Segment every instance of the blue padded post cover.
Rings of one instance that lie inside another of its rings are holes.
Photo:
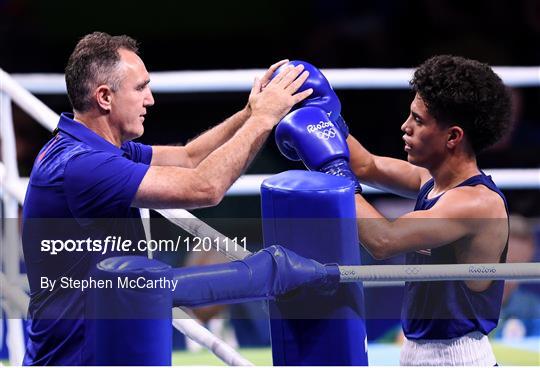
[[[270,246],[251,255],[241,260],[219,264],[178,268],[173,270],[173,279],[178,282],[179,286],[173,294],[173,305],[178,306],[196,307],[205,305],[237,303],[262,299],[271,299],[294,291],[300,288],[314,288],[323,292],[332,292],[339,284],[339,273],[311,259],[304,258],[281,246]]]
[[[118,286],[119,281],[131,280],[139,283],[171,278],[171,267],[159,261],[139,256],[125,256],[105,259],[97,265],[96,275],[101,280],[112,280],[113,288],[97,289],[95,306],[96,310],[95,328],[96,342],[95,340],[96,365],[117,366],[171,366],[172,338],[172,294],[170,288],[164,287],[127,288]]]
[[[334,263],[352,265],[360,265],[360,254],[356,220],[353,183],[346,179],[316,172],[293,170],[273,176],[263,182],[261,190],[264,243],[266,247],[278,244],[297,252],[301,256],[311,258],[321,263]],[[309,290],[275,302],[270,302],[270,309],[273,364],[277,366],[325,365],[340,366],[368,365],[362,287],[360,283],[341,284],[334,295],[325,296]]]

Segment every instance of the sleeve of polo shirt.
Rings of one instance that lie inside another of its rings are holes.
[[[150,165],[152,157],[152,147],[148,145],[143,144],[130,141],[128,141],[121,146],[121,149],[129,155],[132,161],[145,164]]]
[[[95,151],[93,152],[85,152],[70,159],[66,166],[64,176],[64,189],[69,207],[74,217],[79,218],[106,218],[127,217],[131,205],[139,186],[149,167],[147,164],[138,163],[121,156],[106,152]]]

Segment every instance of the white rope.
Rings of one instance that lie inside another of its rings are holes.
[[[494,181],[500,189],[540,189],[540,169],[536,168],[537,169],[488,169],[483,171],[488,175],[491,175]]]
[[[3,215],[2,220],[2,232],[0,236],[3,244],[1,249],[2,257],[0,257],[1,267],[6,277],[6,281],[16,281],[20,273],[20,237],[18,222],[9,219],[17,219],[19,209],[18,200],[10,196],[2,196],[2,202]],[[1,154],[5,170],[4,174],[8,181],[18,181],[19,177],[16,149],[16,144],[11,103],[11,98],[8,92],[0,90],[0,123],[1,147]],[[2,306],[8,319],[7,326],[6,343],[8,347],[10,365],[20,365],[23,361],[25,350],[23,326],[21,318],[24,314],[19,312],[16,308],[11,306],[9,302],[3,302]],[[0,85],[4,84],[0,78]]]
[[[214,249],[226,256],[228,259],[233,261],[242,259],[251,254],[248,250],[244,250],[241,246],[234,247],[235,242],[219,232],[206,223],[187,211],[182,209],[158,209],[157,212],[164,216],[167,220],[180,227],[192,235],[201,238],[208,238],[212,239],[212,245]]]
[[[248,69],[245,70],[180,71],[156,72],[150,73],[152,90],[157,93],[225,92],[242,91],[249,91],[252,85],[254,77],[264,73],[265,69]],[[335,89],[404,89],[409,88],[409,82],[415,69],[409,68],[383,69],[378,68],[356,69],[321,69]],[[25,88],[33,93],[48,94],[66,94],[64,74],[13,74],[14,78]],[[540,66],[522,67],[510,67],[505,66],[492,68],[499,75],[507,85],[515,87],[529,87],[540,86]]]
[[[0,91],[5,91],[17,105],[47,129],[51,131],[55,128],[58,122],[58,115],[42,102],[34,96],[26,89],[22,86],[13,78],[1,69],[0,70]]]
[[[514,190],[531,189],[540,189],[540,168],[530,168],[528,169],[489,169],[483,170],[486,174],[491,176],[496,184],[501,189],[510,189]],[[262,182],[275,174],[258,174],[256,175],[242,175],[225,194],[232,196],[239,195],[259,195]],[[367,194],[380,193],[384,193],[384,191],[363,184],[363,193]]]
[[[449,264],[427,265],[383,265],[361,266],[339,266],[340,274],[340,282],[381,281],[431,281],[454,280],[507,280],[540,279],[540,263],[511,263],[507,264]]]
[[[141,218],[141,222],[142,222],[147,243],[148,244],[152,238],[151,233],[151,223],[150,210],[145,208],[140,208],[139,210]],[[147,255],[148,259],[153,259],[153,251],[152,251],[149,246],[149,249],[147,249]]]
[[[28,178],[24,179],[9,179],[8,181],[4,164],[0,161],[0,181],[2,193],[2,199],[6,195],[16,200],[21,206],[24,202],[25,194],[28,183]]]
[[[195,321],[185,312],[179,308],[173,308],[173,326],[187,337],[205,347],[213,353],[217,357],[229,366],[252,366],[255,365],[243,357],[235,350],[219,338],[214,335],[200,324]]]
[[[516,190],[531,189],[540,189],[540,169],[488,169],[483,171],[492,177],[494,181],[500,189]],[[244,175],[237,180],[227,192],[226,195],[233,196],[244,196],[249,195],[256,196],[260,195],[260,188],[264,180],[275,174]],[[6,181],[5,185],[10,187],[9,192],[17,197],[22,205],[29,178],[20,178],[18,182]],[[383,191],[363,184],[363,193],[367,194],[380,193],[384,193]]]
[[[30,93],[24,89],[24,85],[28,86],[33,79],[40,81],[40,85],[54,89],[55,83],[60,83],[65,94],[65,82],[62,74],[53,78],[48,75],[30,75],[23,78],[17,78],[17,80],[0,69],[0,90],[4,91],[24,110],[32,116],[43,126],[52,132],[58,123],[59,116],[42,102]],[[500,169],[484,170],[488,175],[492,175],[495,182],[501,189],[540,189],[540,169]],[[244,175],[237,180],[227,192],[226,195],[259,195],[261,183],[273,174],[264,174],[260,175]],[[187,73],[188,80],[202,78],[203,83],[208,83],[213,79],[205,79],[210,77],[206,73],[217,74],[221,76],[219,80],[233,83],[241,71],[236,71],[229,76],[229,71],[217,71],[213,72],[178,72],[180,76]],[[532,67],[530,68],[504,68],[504,73],[515,80],[519,75],[531,77],[531,68],[536,70],[538,82],[540,86],[540,67]],[[380,190],[364,185],[364,193],[383,193]],[[157,72],[167,76],[178,73],[177,72]],[[336,71],[338,75],[342,75],[342,71],[329,69],[329,71]],[[242,73],[251,72],[256,73],[260,70],[244,71]],[[385,68],[379,71],[389,71]],[[164,77],[164,82],[169,79]]]
[[[510,264],[455,264],[433,265],[382,265],[360,266],[339,266],[340,274],[340,282],[359,282],[364,281],[366,286],[370,287],[383,286],[402,286],[405,281],[469,280],[519,280],[536,282],[540,280],[540,263],[514,263]],[[156,210],[168,220],[196,237],[209,237],[218,241],[211,241],[214,248],[231,260],[243,259],[252,253],[246,250],[234,251],[224,245],[231,244],[231,240],[204,222],[185,210]]]
[[[365,288],[371,288],[392,287],[401,287],[405,286],[405,281],[364,281],[361,285]],[[540,283],[540,279],[536,278],[538,279],[520,279],[519,282],[521,284],[533,284]]]

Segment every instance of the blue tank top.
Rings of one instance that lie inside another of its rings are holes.
[[[486,335],[497,326],[501,306],[504,284],[503,280],[492,282],[488,288],[481,292],[476,292],[469,289],[464,281],[406,282],[404,301],[402,309],[402,325],[406,337],[411,340],[426,339],[449,339],[463,336],[474,331],[479,331]],[[406,264],[453,264],[457,263],[454,250],[451,244],[437,248],[408,253],[406,257]],[[442,195],[428,199],[428,195],[434,186],[434,180],[430,179],[421,189],[416,201],[415,210],[426,210],[434,206]],[[482,173],[463,182],[457,187],[483,185],[500,195],[504,202],[507,214],[509,209],[505,198],[490,177]],[[507,243],[499,262],[506,262],[506,256],[508,245]]]

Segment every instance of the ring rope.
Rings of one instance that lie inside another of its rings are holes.
[[[50,131],[54,130],[58,122],[58,115],[40,100],[33,95],[12,77],[0,68],[0,91],[6,92],[9,97],[22,109],[42,125]]]
[[[536,280],[540,279],[540,263],[532,263],[463,264],[418,265],[382,265],[360,266],[339,266],[340,276],[340,282],[381,281],[432,281],[455,280]]]
[[[56,113],[35,96],[30,93],[14,78],[0,68],[0,90],[8,94],[10,98],[37,121],[37,122],[50,131],[54,130],[57,124],[59,117]],[[540,189],[540,169],[535,168],[533,169],[502,169],[484,170],[488,175],[492,175],[497,185],[502,189]],[[244,175],[237,180],[227,192],[227,195],[259,195],[261,182],[272,174],[265,175]],[[529,67],[524,71],[519,69],[508,68],[513,73],[526,75],[531,78]],[[364,193],[381,193],[380,190],[365,185]],[[536,70],[536,74],[537,84],[540,85],[540,79],[537,78],[540,71],[540,67],[530,67]],[[65,82],[62,75],[59,75],[64,87],[63,93],[65,93]],[[50,86],[48,82],[43,85]],[[192,72],[195,73],[207,73],[205,72]],[[29,78],[36,77],[31,75]],[[21,179],[28,180],[26,177]]]
[[[240,247],[236,249],[229,249],[233,243],[235,242],[219,232],[206,223],[187,211],[182,209],[158,209],[157,212],[164,216],[167,220],[183,229],[194,236],[203,238],[208,237],[213,238],[212,244],[213,248],[227,257],[231,261],[244,259],[246,257],[251,254],[251,252]]]
[[[173,326],[179,331],[194,341],[205,347],[213,353],[217,357],[229,366],[253,366],[254,364],[240,355],[239,353],[222,340],[213,334],[193,319],[190,315],[180,308],[173,308]]]
[[[452,264],[430,265],[378,265],[356,266],[339,266],[341,283],[352,282],[388,282],[425,281],[460,280],[520,280],[537,282],[540,277],[540,263],[518,263],[500,264]],[[242,259],[252,253],[244,249],[235,252],[230,250],[224,245],[233,243],[230,239],[187,211],[175,209],[173,210],[156,210],[171,222],[195,236],[202,237],[210,237],[219,241],[212,241],[213,248],[232,260]]]
[[[264,74],[265,69],[246,69],[242,70],[179,71],[151,72],[152,90],[157,93],[227,92],[250,91],[255,76]],[[352,68],[350,69],[321,69],[332,85],[334,89],[406,89],[410,88],[409,82],[415,69],[409,68]],[[65,94],[66,90],[64,74],[14,74],[13,77],[28,90],[33,93],[52,94]],[[495,66],[494,70],[503,80],[505,84],[514,87],[531,87],[540,86],[540,66],[518,67]]]

